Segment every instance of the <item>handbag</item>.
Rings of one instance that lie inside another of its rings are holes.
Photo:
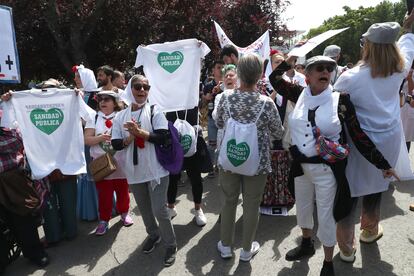
[[[348,156],[350,148],[348,144],[339,142],[343,139],[338,142],[330,140],[322,135],[320,129],[316,126],[315,119],[315,113],[318,107],[313,110],[308,110],[308,120],[311,122],[313,135],[316,141],[316,150],[319,156],[329,163],[334,163],[340,160],[344,160]],[[343,129],[342,121],[341,126]]]
[[[103,179],[111,174],[117,170],[117,165],[116,161],[112,155],[108,153],[106,153],[101,156],[91,161],[89,165],[90,172],[95,182],[102,181]]]

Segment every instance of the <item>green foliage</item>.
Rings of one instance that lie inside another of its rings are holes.
[[[285,0],[168,0],[60,0],[56,1],[50,0],[0,0],[0,5],[12,6],[23,82],[31,79],[64,78],[72,80],[71,66],[82,63],[93,70],[104,64],[108,64],[120,70],[130,69],[135,61],[137,46],[189,38],[196,38],[206,42],[212,50],[208,62],[218,56],[219,45],[211,19],[216,19],[236,45],[246,46],[258,38],[266,29],[270,29],[274,37],[278,37],[278,31],[284,28],[281,19],[281,14],[289,1]]]
[[[360,38],[372,24],[382,22],[396,21],[401,24],[406,13],[406,9],[405,0],[402,0],[397,3],[392,3],[388,1],[384,1],[375,7],[352,9],[347,6],[343,7],[345,14],[340,16],[335,16],[327,20],[319,27],[309,31],[307,38],[310,38],[329,30],[350,27],[348,30],[330,39],[313,50],[310,54],[310,56],[324,53],[323,50],[327,45],[336,44],[342,48],[343,64],[350,62],[355,63],[360,59]]]

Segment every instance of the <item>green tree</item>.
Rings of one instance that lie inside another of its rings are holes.
[[[309,55],[311,56],[323,53],[323,49],[328,45],[335,44],[342,47],[343,63],[351,62],[356,63],[360,57],[360,39],[362,34],[366,32],[370,25],[381,22],[397,21],[401,24],[406,13],[405,0],[401,0],[399,3],[392,3],[388,1],[384,1],[374,7],[353,9],[347,6],[343,7],[345,14],[340,16],[335,16],[326,20],[322,25],[309,31],[307,38],[310,38],[329,30],[349,27],[349,29],[342,33],[330,39],[313,50]]]
[[[211,19],[216,19],[236,44],[246,46],[259,37],[267,29],[271,29],[273,38],[278,36],[278,31],[284,28],[280,17],[289,0],[173,0],[116,0],[33,0],[29,1],[17,0],[0,0],[0,5],[12,6],[23,82],[33,79],[58,78],[72,78],[71,66],[82,62],[92,70],[103,64],[109,64],[123,71],[134,64],[136,54],[135,49],[140,44],[149,44],[188,38],[195,38],[205,41],[212,49],[213,54],[209,55],[210,59],[217,55],[220,49]]]

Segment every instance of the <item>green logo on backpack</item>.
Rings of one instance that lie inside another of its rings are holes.
[[[229,160],[233,166],[237,167],[241,165],[245,162],[246,162],[250,154],[250,149],[247,143],[245,142],[244,142],[237,144],[235,139],[232,139],[228,141],[227,146],[227,156]]]
[[[190,150],[192,142],[192,139],[190,135],[186,134],[187,135],[182,135],[180,141],[180,143],[183,149],[184,154],[185,154]]]
[[[35,108],[37,109],[32,110],[30,114],[30,119],[34,126],[43,132],[49,135],[59,128],[59,127],[62,123],[64,118],[64,115],[61,109],[57,108],[52,108],[47,111],[43,110],[45,109]]]

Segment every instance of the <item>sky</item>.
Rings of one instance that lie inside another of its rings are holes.
[[[320,26],[324,20],[336,15],[343,15],[344,13],[342,7],[346,5],[354,9],[360,6],[367,7],[374,6],[383,1],[381,0],[290,0],[291,4],[287,9],[285,13],[288,28],[291,30],[302,30],[307,31],[312,28]],[[401,0],[388,0],[391,2],[398,2]]]

